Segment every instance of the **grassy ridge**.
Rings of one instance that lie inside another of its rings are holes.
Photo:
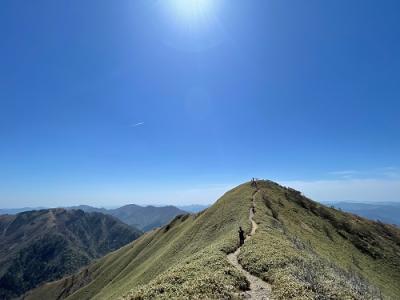
[[[258,182],[259,190],[255,197],[256,208],[255,221],[260,225],[253,238],[244,244],[238,260],[247,270],[272,284],[273,299],[398,299],[400,294],[400,232],[397,228],[368,220],[320,205],[304,197],[298,192],[269,181]],[[238,247],[237,230],[240,224],[247,232],[251,231],[248,216],[254,189],[247,183],[228,192],[211,207],[198,215],[188,215],[177,217],[168,225],[144,235],[140,239],[100,260],[87,269],[74,276],[42,287],[32,292],[26,299],[156,299],[236,299],[239,291],[248,288],[247,280],[227,262],[226,255]]]
[[[286,299],[296,296],[296,299],[313,299],[323,297],[332,299],[378,299],[382,296],[391,299],[398,299],[400,292],[398,284],[400,280],[400,237],[399,230],[391,226],[370,221],[320,205],[302,196],[296,191],[284,188],[274,183],[266,181],[259,184],[260,190],[256,197],[256,210],[255,219],[260,228],[253,239],[243,247],[239,259],[245,268],[273,284],[273,296],[277,299]]]
[[[146,234],[133,243],[103,258],[89,268],[72,277],[44,286],[27,295],[26,299],[62,298],[75,299],[115,299],[119,297],[131,298],[153,296],[168,298],[191,294],[191,298],[200,298],[232,295],[240,287],[244,288],[248,285],[244,277],[233,268],[226,260],[226,253],[234,250],[237,246],[237,231],[239,224],[247,231],[251,230],[248,218],[248,212],[251,205],[251,196],[254,191],[250,186],[246,184],[229,191],[210,208],[198,215],[182,216],[176,218],[168,225],[158,230]],[[83,281],[86,285],[81,287]]]

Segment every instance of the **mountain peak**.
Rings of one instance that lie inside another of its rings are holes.
[[[159,299],[202,298],[234,298],[246,293],[254,293],[247,273],[271,285],[271,297],[284,299],[296,296],[311,299],[326,297],[337,299],[349,298],[358,299],[389,297],[396,298],[400,293],[400,255],[400,231],[392,226],[371,221],[321,205],[303,196],[300,192],[267,180],[257,180],[256,184],[247,182],[227,192],[209,208],[197,214],[180,216],[164,227],[147,233],[129,246],[109,255],[87,269],[89,277],[82,273],[42,287],[27,295],[27,299],[59,298],[78,299],[89,299],[95,297],[106,299],[140,299],[155,298]],[[240,251],[237,255],[237,262],[243,270],[228,261],[228,256],[240,247]],[[246,235],[253,234],[241,247],[239,241],[239,226]],[[71,292],[64,290],[68,283]],[[110,282],[105,288],[103,282]]]
[[[110,216],[98,213],[86,213],[81,210],[68,210],[60,208],[24,212],[13,216],[0,216],[0,236],[1,240],[0,251],[0,299],[14,298],[45,281],[59,279],[66,275],[72,274],[91,261],[119,248],[140,236],[141,232],[121,222]]]

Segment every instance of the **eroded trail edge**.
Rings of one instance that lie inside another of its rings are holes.
[[[238,256],[240,252],[241,246],[236,251],[232,253],[227,256],[229,262],[244,275],[250,284],[250,289],[240,294],[243,298],[251,299],[264,300],[268,300],[271,290],[271,286],[267,283],[261,279],[251,274],[243,268],[240,264],[238,260]],[[253,219],[254,215],[255,201],[255,196],[258,191],[253,194],[252,199],[252,206],[249,213],[249,220],[252,224],[252,228],[250,234],[245,237],[245,244],[254,235],[258,227],[257,223]]]

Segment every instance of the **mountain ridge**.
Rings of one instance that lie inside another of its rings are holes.
[[[335,299],[351,298],[356,299],[396,299],[400,294],[398,283],[400,279],[400,230],[390,225],[371,221],[317,203],[305,197],[298,191],[284,187],[270,181],[258,181],[254,205],[254,220],[258,227],[253,237],[241,247],[238,260],[243,269],[271,285],[271,299],[297,298],[302,299],[326,298]],[[197,214],[177,216],[173,221],[159,229],[152,230],[134,242],[92,264],[84,271],[56,282],[47,284],[27,294],[24,299],[116,299],[188,299],[221,298],[232,299],[249,290],[251,284],[244,275],[229,263],[227,256],[239,247],[237,230],[240,225],[248,235],[252,227],[248,217],[255,188],[248,182],[227,192],[211,207]]]
[[[0,251],[0,299],[13,298],[43,282],[58,279],[75,272],[92,261],[130,242],[140,236],[141,232],[108,215],[97,213],[86,213],[80,210],[67,210],[59,208],[54,209],[23,212],[16,215],[6,215],[0,216],[0,236],[1,240]]]
[[[185,211],[181,210],[176,207],[171,205],[167,206],[158,207],[150,205],[146,206],[141,206],[134,204],[129,204],[118,208],[104,211],[109,214],[119,219],[125,223],[129,225],[134,226],[144,231],[148,231],[153,229],[157,227],[161,227],[169,222],[178,215],[188,213]]]
[[[134,204],[128,204],[114,209],[99,208],[87,205],[81,205],[68,207],[64,207],[65,209],[82,210],[86,212],[97,212],[113,216],[125,223],[141,230],[144,231],[152,230],[153,228],[162,226],[166,224],[176,216],[181,214],[185,214],[188,212],[172,205],[160,206],[156,206],[150,205],[146,206],[142,206]],[[2,211],[7,215],[7,212],[12,214],[22,212],[43,209],[41,208],[37,209],[33,208],[22,208],[20,209],[16,209],[0,210],[0,216]]]

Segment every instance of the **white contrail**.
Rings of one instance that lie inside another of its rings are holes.
[[[130,125],[132,126],[130,127],[137,127],[145,124],[143,123],[145,122],[139,122],[135,124]]]

